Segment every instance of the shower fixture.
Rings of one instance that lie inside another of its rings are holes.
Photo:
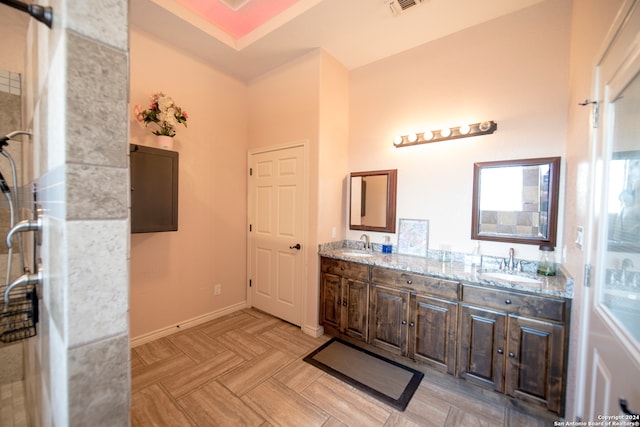
[[[12,0],[0,0],[0,3],[7,5],[11,7],[27,13],[32,17],[48,26],[50,28],[52,27],[53,15],[53,9],[49,6],[46,7],[35,4],[28,4],[20,1]]]
[[[13,248],[12,240],[14,233],[20,233],[30,231],[37,231],[35,239],[37,244],[40,245],[41,243],[42,222],[41,217],[41,209],[37,209],[37,218],[34,220],[25,220],[21,221],[11,228],[8,233],[6,237],[6,244],[9,249]],[[22,270],[26,270],[24,266]]]
[[[35,209],[35,220],[26,220],[18,222],[19,202],[17,194],[19,190],[15,162],[9,153],[3,149],[13,137],[20,135],[33,135],[27,131],[16,131],[0,138],[0,154],[8,159],[11,169],[13,192],[0,172],[0,190],[6,197],[10,208],[9,229],[6,239],[8,249],[6,279],[5,283],[0,285],[0,292],[4,297],[4,304],[0,309],[0,342],[7,343],[28,338],[36,335],[36,324],[38,320],[38,285],[42,285],[42,271],[38,268],[37,274],[32,274],[31,270],[25,261],[22,233],[32,231],[34,246],[41,245],[42,213],[41,209]],[[18,237],[18,247],[23,275],[11,283],[13,245],[12,238],[17,233]],[[36,195],[34,186],[33,194]]]
[[[8,146],[8,141],[12,140],[15,137],[21,135],[27,135],[31,137],[32,133],[28,131],[14,131],[0,138],[0,149],[1,151],[3,147]],[[0,0],[0,1],[4,1],[5,0]]]

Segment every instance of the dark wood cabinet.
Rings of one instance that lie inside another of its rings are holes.
[[[366,341],[367,337],[367,320],[369,300],[368,270],[367,266],[330,259],[322,262],[321,285],[321,322],[326,329],[332,329],[336,332],[342,333]]]
[[[511,396],[541,404],[551,411],[561,413],[563,405],[564,384],[565,336],[565,326],[560,324],[517,316],[509,315],[508,328],[508,337],[506,353],[507,357],[505,385],[507,394]]]
[[[429,364],[451,374],[455,374],[456,358],[456,342],[458,318],[458,305],[457,301],[444,300],[419,294],[412,294],[410,302],[410,308],[411,316],[408,341],[409,345],[408,353],[410,357],[417,361]]]
[[[321,261],[321,295],[320,320],[327,333],[335,336],[350,337],[395,355],[407,358],[506,395],[543,406],[555,413],[563,415],[566,376],[565,371],[570,300],[532,293],[467,284],[420,274],[323,257]]]
[[[406,356],[419,362],[425,363],[451,374],[455,374],[455,361],[457,326],[458,292],[459,283],[455,282],[383,268],[373,267],[371,275],[370,328],[370,343],[378,347],[402,356]]]
[[[373,284],[371,287],[370,310],[370,329],[369,342],[374,345],[389,352],[403,356],[407,356],[407,339],[409,324],[409,317],[408,304],[410,295],[408,291],[390,288]]]
[[[565,317],[565,302],[561,300],[507,291],[493,290],[464,285],[461,309],[461,316],[458,370],[460,377],[508,395],[543,405],[549,410],[560,414],[563,410],[565,351],[565,325],[561,322]],[[470,305],[465,301],[482,302],[490,308]],[[538,318],[523,316],[521,312],[535,313]]]
[[[504,392],[504,354],[506,343],[506,313],[497,312],[493,310],[465,305],[461,305],[460,334],[460,345],[458,367],[458,373],[460,377],[500,392]]]

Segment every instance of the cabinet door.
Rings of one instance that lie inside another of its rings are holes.
[[[544,405],[551,411],[561,414],[564,383],[564,326],[554,323],[515,316],[510,316],[508,330],[506,389],[508,395],[540,403]]]
[[[341,277],[330,273],[323,273],[321,276],[321,314],[321,324],[326,327],[332,328],[338,331],[340,327],[340,322],[342,307],[341,293],[342,293]]]
[[[482,308],[465,305],[461,305],[461,324],[459,362],[459,373],[460,377],[500,392],[504,392],[504,352],[506,341],[505,329],[507,317],[505,313]]]
[[[369,330],[370,338],[369,343],[398,355],[407,356],[408,308],[409,292],[407,291],[383,287],[372,284],[371,287],[370,310],[370,326]]]
[[[343,307],[342,318],[345,319],[343,327],[346,334],[353,337],[361,339],[366,341],[367,337],[367,319],[369,288],[367,284],[357,280],[343,279],[343,285],[344,293],[342,298],[343,302]]]
[[[455,360],[457,325],[457,315],[458,305],[456,301],[442,300],[414,293],[411,297],[410,309],[411,313],[411,319],[409,331],[409,356],[420,362],[424,362],[432,364],[451,374],[455,374]]]

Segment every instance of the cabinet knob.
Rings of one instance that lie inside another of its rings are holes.
[[[343,301],[342,304],[342,305],[346,307],[348,304],[348,302],[347,301]]]
[[[506,299],[505,302],[505,304],[510,304],[513,302],[509,299]]]
[[[502,354],[504,353],[503,349],[499,348],[497,351],[498,354]]]
[[[406,325],[407,323],[406,319],[405,321],[404,319],[401,323],[403,324],[401,325]]]
[[[344,271],[345,269],[344,265],[343,267],[342,265],[340,268],[341,271]]]
[[[338,298],[337,303],[338,306],[342,304],[342,302],[340,298],[339,300]]]
[[[412,284],[412,280],[407,280],[407,284]]]
[[[411,327],[414,327],[415,326],[414,322],[413,322],[409,323],[410,328]]]
[[[509,356],[510,358],[514,358],[515,356],[516,355],[512,352],[509,352]]]

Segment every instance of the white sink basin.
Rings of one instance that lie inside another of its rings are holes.
[[[365,258],[374,256],[373,255],[373,254],[368,252],[355,250],[351,250],[353,251],[343,251],[341,252],[343,255],[355,257],[361,257]]]
[[[482,272],[479,274],[479,278],[482,279],[502,281],[523,283],[530,284],[541,284],[542,280],[518,274],[513,274],[505,272]]]

